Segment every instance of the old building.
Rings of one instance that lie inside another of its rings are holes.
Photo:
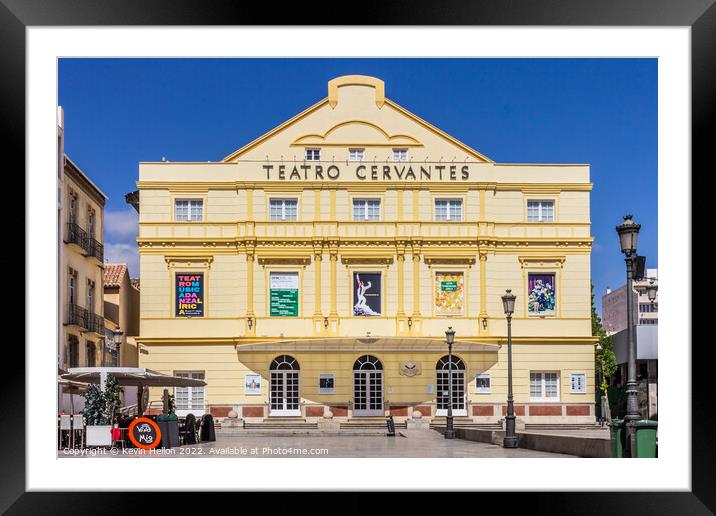
[[[383,81],[367,76],[343,76],[329,81],[327,97],[218,162],[163,162],[139,164],[141,315],[139,365],[157,371],[206,379],[207,387],[176,390],[177,412],[223,416],[233,409],[248,422],[290,417],[316,422],[329,412],[341,422],[393,414],[398,421],[419,412],[429,419],[444,417],[448,404],[448,362],[445,332],[451,326],[456,332],[453,360],[453,414],[465,422],[496,423],[505,415],[507,391],[507,328],[501,297],[508,288],[518,297],[512,324],[516,415],[526,423],[585,423],[594,421],[594,343],[590,321],[590,192],[589,165],[499,164],[386,98]]]
[[[658,292],[656,302],[650,302],[646,289],[647,285],[652,282],[658,286],[658,268],[646,269],[645,279],[634,281],[634,290],[636,294],[633,298],[632,312],[634,325],[658,325]],[[624,331],[627,327],[626,284],[619,288],[612,291],[609,287],[602,297],[602,324],[609,335]]]
[[[63,372],[70,368],[99,366],[105,333],[103,310],[103,268],[104,252],[103,241],[104,207],[107,197],[64,152],[64,120],[62,108],[58,108],[58,275],[59,279],[58,300],[58,371]],[[67,387],[60,385],[58,395],[58,409],[67,413],[81,409],[85,402],[77,391],[69,392]]]
[[[104,308],[106,344],[103,354],[103,366],[114,367],[138,367],[138,352],[135,339],[139,332],[139,291],[130,277],[127,264],[123,263],[104,263]],[[131,405],[137,403],[137,387],[122,387],[124,405]]]

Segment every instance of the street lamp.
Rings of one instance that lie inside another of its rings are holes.
[[[448,402],[446,426],[446,430],[444,436],[447,439],[455,439],[455,432],[453,426],[452,401],[452,347],[454,340],[455,331],[450,327],[445,331],[448,348]]]
[[[600,426],[603,426],[606,419],[606,413],[604,399],[604,392],[602,392],[602,385],[604,376],[603,361],[603,355],[600,355],[598,359],[599,363],[599,376],[597,382],[598,389],[597,392],[599,396],[600,416]],[[602,350],[604,349],[598,341],[595,348],[598,355]]]
[[[636,379],[636,341],[634,333],[633,308],[633,280],[637,246],[637,239],[641,224],[634,223],[631,214],[623,216],[624,222],[616,227],[620,242],[621,250],[625,257],[627,276],[626,294],[627,310],[627,327],[628,369],[626,388],[627,396],[627,407],[624,419],[632,438],[633,429],[630,423],[640,418],[638,407],[638,395]]]
[[[109,349],[113,353],[120,349],[124,332],[119,329],[115,330],[109,330],[109,331],[105,340],[105,345],[102,350],[102,366],[106,366],[105,349]]]
[[[652,278],[646,288],[646,293],[647,291],[648,298],[652,305],[653,305],[656,299],[658,288],[653,279]]]
[[[503,447],[508,448],[517,448],[517,439],[515,431],[515,418],[513,400],[512,373],[511,332],[511,321],[514,310],[516,296],[512,294],[510,289],[507,289],[505,294],[502,297],[503,306],[507,321],[508,355],[508,393],[506,423],[505,427],[506,433],[503,442]]]

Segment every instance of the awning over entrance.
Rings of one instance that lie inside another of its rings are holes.
[[[441,339],[419,338],[385,337],[369,337],[351,338],[339,337],[337,338],[321,338],[290,340],[280,340],[237,345],[236,349],[240,352],[249,351],[271,351],[275,352],[290,351],[344,351],[348,352],[363,351],[424,351],[447,352],[447,343]],[[495,352],[502,348],[500,344],[456,340],[453,345],[453,352],[481,351]]]
[[[87,367],[83,368],[70,368],[68,373],[61,375],[61,379],[76,382],[82,382],[100,384],[103,375],[110,374],[116,378],[119,385],[124,386],[180,387],[199,386],[205,386],[206,382],[198,379],[168,375],[158,372],[143,368],[113,367]]]

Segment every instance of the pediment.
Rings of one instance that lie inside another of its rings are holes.
[[[345,153],[338,148],[385,148],[387,156],[390,147],[412,148],[411,159],[423,161],[462,161],[493,162],[488,158],[385,97],[383,80],[372,77],[352,75],[329,80],[327,97],[224,158],[224,162],[268,160],[273,159],[301,159],[302,152],[301,147],[326,147],[335,148],[338,154]],[[332,156],[333,150],[326,155]]]
[[[387,146],[418,147],[423,145],[416,138],[403,134],[389,134],[379,126],[368,121],[360,120],[349,120],[337,124],[328,129],[324,134],[304,134],[292,142],[291,146],[307,146],[311,145],[322,146],[336,146],[375,147]]]

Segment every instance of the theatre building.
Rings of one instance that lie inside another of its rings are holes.
[[[590,183],[588,165],[499,164],[385,97],[384,81],[368,76],[343,76],[329,81],[327,97],[218,162],[167,162],[139,164],[139,181],[141,302],[139,367],[206,380],[206,387],[175,389],[177,413],[212,414],[220,420],[233,410],[246,422],[293,420],[313,424],[327,417],[348,424],[393,415],[398,423],[418,412],[426,419],[438,421],[447,414],[449,363],[445,332],[450,326],[456,332],[452,361],[452,404],[457,423],[499,423],[505,415],[507,394],[507,323],[501,298],[508,288],[517,297],[512,324],[514,392],[517,418],[527,424],[590,423],[594,421],[594,344],[590,316]]]

